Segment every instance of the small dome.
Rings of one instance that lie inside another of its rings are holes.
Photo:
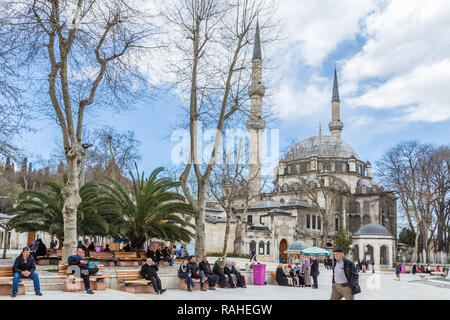
[[[377,235],[388,236],[392,236],[390,232],[384,227],[378,224],[369,224],[362,226],[354,235],[354,236],[367,235]]]
[[[284,161],[293,161],[301,159],[308,159],[312,157],[339,158],[352,158],[359,159],[359,157],[355,150],[347,143],[341,139],[331,136],[315,136],[301,141],[294,146],[287,154]]]
[[[298,251],[306,249],[310,247],[312,247],[306,243],[302,241],[296,241],[289,246],[288,251]]]

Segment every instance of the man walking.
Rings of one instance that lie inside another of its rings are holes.
[[[30,248],[26,247],[22,249],[22,254],[17,257],[13,265],[13,284],[11,297],[16,297],[18,293],[18,290],[20,279],[25,278],[29,278],[33,279],[34,290],[36,295],[41,296],[40,287],[39,276],[35,271],[36,269],[34,259],[30,254]]]
[[[256,249],[254,248],[252,248],[251,253],[250,261],[251,263],[253,259],[256,263],[257,262],[256,257]]]
[[[347,300],[354,300],[354,295],[361,292],[360,287],[358,283],[359,275],[355,267],[354,263],[350,260],[344,257],[343,249],[338,248],[333,251],[335,262],[332,268],[333,272],[332,283],[332,291],[331,295],[330,300],[341,300],[343,297]]]

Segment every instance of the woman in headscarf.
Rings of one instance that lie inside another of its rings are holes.
[[[224,270],[224,274],[228,276],[228,278],[230,285],[231,288],[236,288],[237,283],[237,279],[236,276],[233,271],[233,266],[231,262],[231,261],[228,260],[225,265]]]
[[[298,287],[299,285],[299,281],[298,277],[295,271],[297,270],[291,265],[293,264],[289,264],[288,266],[288,270],[290,278],[292,278],[294,287]]]
[[[288,266],[290,265],[284,265],[283,268],[283,270],[287,277],[289,286],[293,286],[293,280],[291,276],[290,277],[289,268]]]
[[[310,263],[309,258],[306,257],[303,262],[304,281],[306,287],[310,287],[312,286],[312,282],[310,272],[311,271],[310,267]]]
[[[221,260],[219,257],[219,259],[215,261],[213,269],[213,274],[218,276],[219,278],[218,283],[221,288],[226,288],[227,286],[227,278],[223,271],[222,272],[221,264]]]
[[[279,264],[276,270],[276,279],[277,283],[281,286],[289,286],[289,283],[288,278],[286,274],[283,269],[283,264]]]
[[[236,261],[232,261],[231,263],[232,265],[232,269],[233,273],[236,277],[237,281],[237,285],[242,288],[246,288],[246,283],[245,278],[238,270],[236,266],[237,266],[237,262]]]
[[[299,287],[304,287],[304,277],[303,270],[300,264],[297,264],[295,270],[296,275],[298,276],[299,282]]]

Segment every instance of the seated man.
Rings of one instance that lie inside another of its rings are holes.
[[[36,240],[37,244],[36,257],[46,257],[47,255],[47,249],[45,245],[41,239]]]
[[[155,254],[155,263],[160,264],[161,261],[163,261],[163,257],[162,250],[158,249],[156,249]]]
[[[131,251],[131,247],[130,247],[129,243],[127,243],[124,248],[125,253],[126,252],[130,252]]]
[[[201,291],[206,291],[206,289],[204,289],[204,281],[208,280],[203,271],[200,270],[195,260],[195,256],[191,256],[188,258],[189,264],[188,262],[190,273],[191,271],[191,278],[196,279],[200,279],[200,283]]]
[[[30,255],[31,251],[28,247],[23,247],[22,254],[17,257],[13,265],[13,284],[11,297],[16,297],[18,293],[18,288],[20,279],[25,278],[29,278],[33,279],[34,290],[36,295],[41,296],[39,278],[38,274],[34,271],[36,270],[34,260],[32,256]]]
[[[111,252],[110,247],[109,249],[109,244],[106,244],[105,249],[104,247],[103,252]]]
[[[150,258],[146,259],[146,263],[142,265],[140,273],[142,277],[143,277],[147,280],[151,280],[154,289],[157,294],[161,294],[165,292],[166,290],[167,289],[162,289],[162,286],[160,278],[158,276],[157,271],[159,270],[157,264]]]
[[[187,257],[181,264],[179,269],[178,272],[178,277],[181,279],[185,279],[187,286],[187,290],[190,292],[192,292],[191,286],[192,288],[194,284],[190,275],[191,275],[188,262],[188,261]]]
[[[77,254],[75,255],[71,255],[68,260],[68,262],[69,266],[74,265],[78,266],[80,269],[80,276],[83,280],[87,294],[94,294],[94,293],[90,288],[90,283],[89,276],[92,275],[101,275],[99,272],[99,268],[96,266],[90,268],[89,265],[88,261],[84,256],[83,258],[84,252],[85,251],[81,248],[77,248]]]
[[[93,241],[89,244],[88,249],[90,251],[96,251],[96,248],[94,242]]]
[[[211,290],[215,290],[215,286],[217,283],[219,279],[220,278],[216,275],[214,275],[212,271],[209,262],[207,261],[207,257],[206,255],[202,257],[202,261],[199,264],[199,269],[201,272],[202,270],[204,274],[208,279],[209,289]]]
[[[168,247],[165,247],[162,251],[163,261],[165,261],[169,262],[170,266],[174,265],[173,264],[173,259],[171,255]]]

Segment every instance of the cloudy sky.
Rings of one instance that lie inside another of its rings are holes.
[[[331,117],[331,102],[333,71],[336,63],[339,77],[341,104],[341,118],[344,123],[343,139],[354,147],[362,160],[374,162],[389,148],[398,142],[411,139],[438,144],[449,144],[450,137],[450,0],[402,0],[388,1],[366,0],[281,0],[277,16],[283,23],[283,41],[270,47],[263,47],[264,54],[276,57],[278,69],[268,76],[276,78],[278,85],[272,102],[280,118],[270,126],[280,130],[280,150],[287,146],[291,139],[301,140],[317,134],[320,121],[326,135]],[[171,151],[176,143],[168,139],[176,119],[178,104],[175,97],[168,95],[159,99],[150,106],[141,106],[132,111],[115,114],[98,114],[89,118],[90,126],[112,125],[121,130],[134,129],[137,137],[142,141],[142,167],[147,171],[170,162]],[[46,121],[39,121],[37,133],[23,136],[20,143],[31,154],[46,156],[54,146],[54,136],[59,133],[55,125]]]

